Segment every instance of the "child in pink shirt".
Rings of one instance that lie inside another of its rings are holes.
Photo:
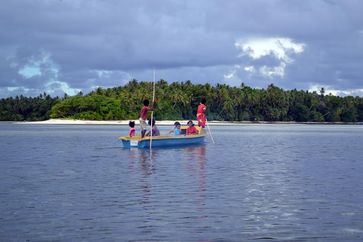
[[[129,124],[130,129],[129,130],[129,135],[130,137],[134,137],[136,132],[135,126],[135,122],[134,121],[130,121]]]

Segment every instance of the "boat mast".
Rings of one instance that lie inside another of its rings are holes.
[[[153,126],[153,121],[154,117],[153,116],[154,112],[152,109],[151,114],[151,124],[150,139],[150,151],[152,147],[152,145],[153,129],[152,130]],[[155,94],[155,68],[153,71],[153,93],[152,104],[152,108],[154,108]]]

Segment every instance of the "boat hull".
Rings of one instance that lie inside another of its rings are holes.
[[[200,144],[204,143],[205,135],[181,135],[179,136],[161,136],[153,137],[152,140],[148,137],[144,138],[138,137],[133,137],[131,138],[126,136],[122,137],[119,138],[124,148],[149,148],[150,146],[150,141],[151,143],[151,147],[163,147],[180,146]]]

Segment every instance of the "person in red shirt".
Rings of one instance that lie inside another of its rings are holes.
[[[186,130],[186,135],[194,135],[199,133],[195,126],[194,125],[192,120],[189,120],[187,123],[188,127],[189,126]]]
[[[129,136],[131,137],[135,136],[136,131],[135,126],[135,122],[134,121],[130,121],[129,124],[130,129],[129,132]]]
[[[205,113],[206,107],[206,100],[207,99],[203,98],[198,106],[197,112],[197,116],[198,126],[204,128],[205,128],[206,122],[206,117],[204,111]]]
[[[147,130],[147,125],[146,121],[148,117],[148,111],[152,109],[149,105],[149,99],[148,101],[147,99],[143,101],[144,106],[141,108],[139,118],[141,130],[141,135],[142,139],[144,137]]]

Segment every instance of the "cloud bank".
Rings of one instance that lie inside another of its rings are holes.
[[[154,1],[76,0],[15,0],[2,2],[0,10],[0,88],[0,97],[19,95],[37,95],[43,92],[61,96],[65,93],[72,95],[80,91],[87,92],[99,86],[110,87],[122,85],[131,79],[152,80],[152,69],[156,70],[157,78],[172,81],[191,80],[196,83],[225,83],[239,86],[242,82],[253,87],[263,88],[272,83],[285,89],[295,89],[314,90],[322,87],[336,95],[363,95],[363,18],[361,13],[363,2],[358,0],[312,0],[302,1],[292,0],[220,1],[216,0],[208,1],[170,1],[158,0]]]

